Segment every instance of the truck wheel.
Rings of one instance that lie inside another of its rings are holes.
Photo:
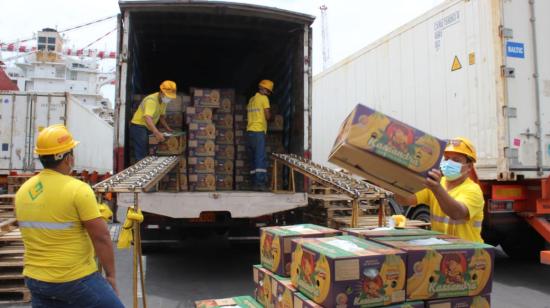
[[[508,237],[504,239],[500,243],[504,251],[509,257],[513,259],[530,260],[538,260],[540,257],[540,251],[545,249],[546,242],[542,236],[541,236],[530,227],[526,227],[523,232],[522,232],[517,236]]]
[[[418,205],[413,209],[409,215],[409,219],[416,220],[418,220],[426,222],[430,222],[431,220],[429,207],[428,207],[424,205]]]

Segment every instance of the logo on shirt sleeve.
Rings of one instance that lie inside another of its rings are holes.
[[[42,194],[43,190],[43,184],[40,182],[39,181],[36,185],[29,190],[29,194],[30,198],[34,201],[35,200]]]

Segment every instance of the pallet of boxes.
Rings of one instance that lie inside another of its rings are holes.
[[[392,228],[361,228],[338,230],[308,224],[291,226],[267,227],[261,229],[260,246],[261,265],[253,266],[253,277],[256,287],[254,294],[256,302],[249,298],[247,304],[223,304],[230,307],[293,307],[297,308],[330,307],[408,307],[451,308],[470,307],[481,308],[490,307],[494,262],[494,247],[481,243],[475,243],[428,230],[413,228],[398,229]],[[331,161],[389,189],[396,190],[390,183],[395,183],[400,193],[409,194],[422,188],[418,182],[425,176],[424,172],[439,162],[445,143],[364,106],[358,106],[345,122],[331,155]],[[222,307],[214,300],[207,303],[197,301],[197,307]]]

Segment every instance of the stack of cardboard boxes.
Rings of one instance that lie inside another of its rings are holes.
[[[191,89],[193,106],[187,108],[186,120],[188,127],[188,139],[189,145],[188,160],[189,186],[191,191],[215,191],[216,187],[216,175],[215,170],[216,166],[215,151],[217,129],[214,123],[214,110],[220,107],[220,91],[216,89]]]
[[[384,307],[403,308],[468,307],[483,308],[490,307],[490,298],[494,261],[494,247],[480,243],[474,243],[422,229],[347,229],[342,236],[340,231],[309,224],[302,225],[262,228],[260,246],[261,265],[253,265],[253,277],[256,287],[254,292],[256,301],[264,307],[306,307],[310,308],[333,307]]]
[[[237,104],[235,106],[235,115],[234,119],[235,129],[235,147],[236,151],[235,170],[235,185],[237,190],[251,190],[253,187],[251,172],[252,168],[250,154],[247,148],[247,135],[246,131],[247,127],[247,111],[246,109],[248,101],[244,97],[240,97]]]
[[[220,92],[220,108],[217,109],[214,117],[214,121],[217,129],[216,138],[216,151],[215,155],[216,161],[216,165],[215,169],[216,175],[216,190],[221,191],[229,191],[234,189],[234,180],[235,144],[235,134],[233,108],[235,104],[235,92],[231,89],[222,89]]]
[[[149,155],[182,155],[182,161],[180,171],[172,171],[161,181],[160,190],[165,191],[215,191],[248,190],[253,189],[251,173],[252,159],[247,148],[247,114],[246,107],[248,99],[242,95],[237,99],[234,89],[220,89],[190,88],[190,96],[178,94],[177,99],[167,105],[166,120],[169,126],[173,128],[176,132],[167,135],[165,142],[159,143],[154,136],[150,136]],[[268,133],[266,137],[267,186],[271,187],[272,173],[270,154],[274,152],[281,153],[286,152],[283,142],[283,117],[276,105],[272,104],[273,117],[268,125]],[[133,113],[137,109],[145,95],[134,95]],[[278,175],[280,182],[283,177],[281,171]],[[178,172],[180,177],[178,190],[177,178]]]

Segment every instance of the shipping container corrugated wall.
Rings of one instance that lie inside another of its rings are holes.
[[[75,171],[95,171],[102,173],[112,171],[113,153],[112,147],[113,141],[113,127],[100,118],[90,110],[68,94],[30,94],[22,92],[0,94],[0,174],[7,174],[11,171],[22,172],[32,172],[43,169],[34,151],[37,136],[40,128],[55,124],[65,124],[74,136],[80,143],[75,150]]]
[[[452,0],[442,4],[314,77],[313,88],[313,159],[321,163],[326,162],[341,123],[357,103],[362,103],[443,139],[459,136],[471,138],[477,147],[479,159],[477,166],[483,178],[509,178],[511,173],[520,173],[530,177],[537,176],[536,165],[537,140],[526,133],[528,129],[533,134],[536,130],[533,113],[536,107],[534,83],[532,76],[534,64],[534,56],[527,51],[533,44],[528,1],[479,0],[461,1]],[[508,59],[509,65],[516,65],[515,77],[502,77],[502,66],[509,57],[505,53],[505,46],[511,39],[522,43],[526,51],[521,65],[514,62],[521,58]],[[550,52],[548,46],[549,28],[546,20],[536,24],[539,62],[543,51]],[[522,91],[524,100],[514,98],[514,108],[518,104],[515,118],[504,117],[504,110],[511,99],[508,94],[516,88]],[[514,39],[501,37],[501,25],[514,25]],[[550,1],[540,1],[535,1],[537,15],[542,16],[542,9],[550,10]],[[550,162],[549,137],[543,135],[543,142],[545,162]],[[544,78],[539,71],[539,83],[543,86],[548,83],[548,64],[544,64]],[[544,133],[549,134],[550,123],[543,117]],[[509,14],[519,10],[523,13],[516,15]],[[549,106],[548,94],[544,99]]]

